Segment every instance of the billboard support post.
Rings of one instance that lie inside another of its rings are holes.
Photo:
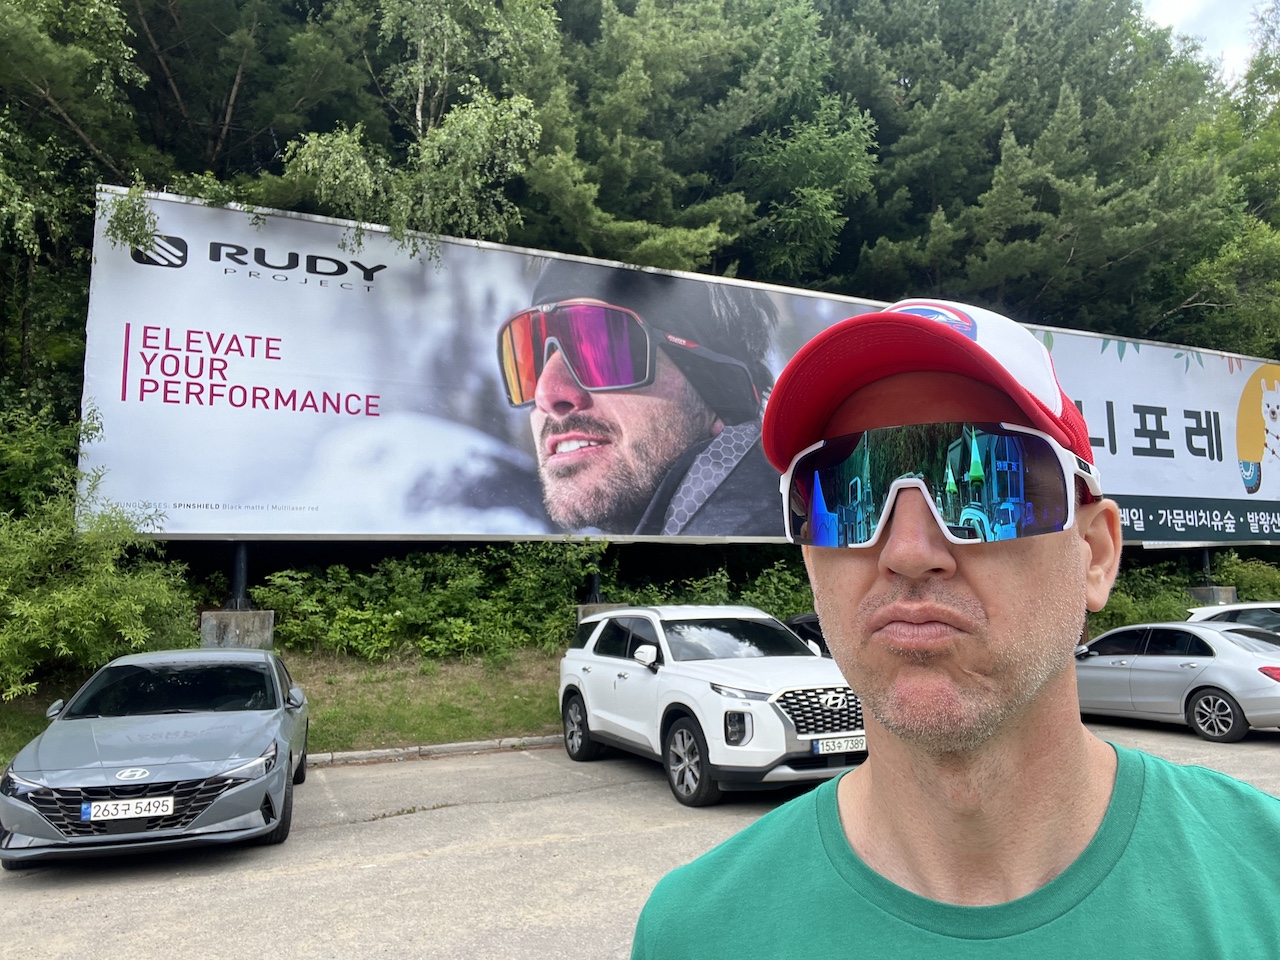
[[[247,593],[248,541],[239,540],[234,542],[234,553],[231,597],[223,609],[232,610],[250,610],[251,606]]]

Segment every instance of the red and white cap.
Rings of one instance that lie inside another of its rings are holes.
[[[1027,329],[1007,317],[982,308],[943,300],[911,299],[893,304],[884,311],[851,317],[827,328],[804,345],[783,369],[767,401],[763,423],[763,450],[773,466],[783,473],[797,453],[817,440],[836,409],[853,392],[882,378],[906,372],[930,371],[956,373],[988,384],[1007,394],[1027,416],[1029,425],[1047,433],[1082,460],[1094,462],[1085,418],[1060,387],[1048,349]]]

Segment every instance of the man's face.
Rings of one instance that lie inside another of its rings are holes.
[[[593,527],[610,532],[632,532],[670,465],[693,444],[719,432],[724,426],[662,349],[658,350],[654,381],[647,386],[623,391],[589,392],[579,386],[558,350],[549,358],[538,380],[531,419],[546,507],[554,523],[569,529]]]
[[[1084,626],[1089,550],[1079,531],[1089,508],[1077,511],[1076,526],[1060,533],[996,543],[955,545],[945,539],[919,490],[909,489],[898,494],[889,525],[875,546],[863,549],[807,547],[804,552],[823,629],[838,664],[876,722],[903,740],[937,756],[975,749],[1043,695],[1074,697],[1072,653]],[[886,378],[855,393],[833,415],[822,436],[833,437],[875,427],[927,422],[998,421],[1027,425],[1027,418],[1006,395],[981,383],[951,374],[913,373]]]

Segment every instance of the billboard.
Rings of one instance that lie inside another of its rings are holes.
[[[759,451],[759,415],[773,378],[800,345],[829,324],[883,304],[722,278],[655,270],[481,242],[438,239],[431,254],[415,257],[378,228],[366,228],[357,245],[351,223],[296,214],[226,208],[159,193],[147,199],[159,222],[155,245],[144,251],[114,246],[103,237],[106,204],[100,202],[88,316],[84,404],[101,415],[104,435],[81,453],[84,467],[104,470],[101,493],[117,503],[160,511],[160,538],[493,539],[606,536],[613,540],[781,540],[781,511],[776,476]],[[1174,544],[1280,541],[1280,365],[1249,358],[1028,325],[1050,348],[1061,382],[1086,415],[1105,489],[1122,503],[1127,539]]]

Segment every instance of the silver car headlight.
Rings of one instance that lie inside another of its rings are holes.
[[[11,765],[0,777],[0,794],[16,798],[22,798],[33,792],[44,788],[41,784],[26,780],[13,772]]]
[[[274,768],[277,758],[277,746],[274,739],[262,754],[257,758],[218,775],[222,778],[254,780],[263,777]]]

